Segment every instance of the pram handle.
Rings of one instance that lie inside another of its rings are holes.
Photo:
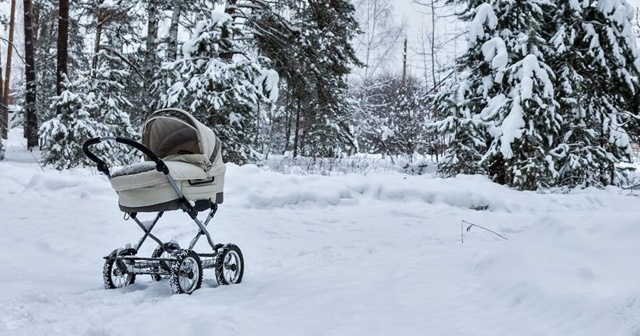
[[[88,158],[96,163],[99,171],[108,176],[109,176],[109,169],[105,162],[90,151],[89,147],[105,141],[115,141],[132,147],[144,153],[148,158],[156,163],[156,170],[165,174],[169,174],[169,170],[165,163],[147,147],[136,141],[127,138],[117,137],[97,137],[85,141],[83,145],[83,152]]]

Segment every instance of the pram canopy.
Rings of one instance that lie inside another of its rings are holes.
[[[142,138],[142,143],[160,158],[169,161],[180,161],[199,165],[207,171],[212,165],[223,163],[219,153],[221,148],[220,142],[211,129],[197,120],[188,112],[177,109],[163,109],[155,112],[148,118],[143,127]]]

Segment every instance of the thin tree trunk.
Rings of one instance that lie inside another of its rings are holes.
[[[146,45],[146,51],[144,63],[144,69],[143,73],[144,79],[144,96],[143,100],[144,104],[145,112],[143,119],[147,117],[150,113],[152,108],[151,88],[154,78],[155,68],[157,61],[157,54],[156,56],[157,47],[158,27],[159,21],[158,16],[159,12],[158,7],[158,0],[149,0],[147,11],[148,15],[148,21]]]
[[[233,17],[235,13],[236,9],[237,0],[227,0],[227,3],[225,9],[225,13]],[[232,50],[224,50],[220,53],[220,57],[224,60],[231,61],[235,52]],[[223,31],[221,35],[222,40],[226,39],[231,38],[226,31]]]
[[[8,139],[8,130],[9,120],[8,111],[8,107],[0,102],[0,137],[4,139]],[[0,96],[3,96],[4,84],[4,82],[0,80]],[[0,78],[2,78],[2,68],[0,64]]]
[[[99,57],[98,54],[100,51],[100,44],[102,31],[102,27],[103,23],[102,24],[100,16],[98,16],[97,21],[95,43],[94,47],[94,51],[92,61],[92,65],[91,69],[93,74],[91,75],[95,77],[95,70],[97,69]]]
[[[432,0],[431,4],[431,47],[430,45],[431,53],[431,71],[433,83],[433,89],[435,90],[437,85],[435,65],[436,61],[435,46],[435,42],[436,38],[435,33],[436,20],[435,9],[435,0]]]
[[[11,0],[11,11],[9,31],[9,38],[7,50],[7,60],[5,66],[6,67],[5,74],[5,82],[3,88],[3,99],[4,105],[8,107],[9,102],[11,71],[12,60],[14,35],[15,27],[15,20],[16,0]]]
[[[57,51],[57,95],[61,95],[63,86],[64,77],[67,73],[68,55],[68,41],[69,19],[69,0],[60,0],[59,7]]]
[[[174,5],[171,20],[169,32],[168,55],[169,60],[174,61],[177,57],[177,41],[179,20],[181,15],[183,0],[173,0]]]
[[[286,109],[285,112],[285,145],[284,150],[287,151],[289,150],[291,134],[291,129],[292,115],[289,109]],[[285,91],[286,96],[285,101],[287,102],[285,106],[288,106],[291,96]]]
[[[408,42],[406,37],[404,41],[403,55],[402,84],[402,88],[404,89],[406,85],[407,64],[407,44]]]
[[[298,151],[299,131],[301,115],[301,105],[299,97],[298,99],[296,113],[296,121],[295,126],[293,156],[294,158],[297,157]]]
[[[27,139],[27,147],[30,149],[38,145],[38,136],[37,132],[38,128],[37,123],[37,118],[35,109],[36,103],[36,79],[35,70],[34,47],[34,38],[32,20],[32,0],[24,0],[24,14],[25,62],[26,95],[25,104],[25,110],[26,114],[25,123],[25,136]]]

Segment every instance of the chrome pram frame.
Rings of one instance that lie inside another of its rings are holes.
[[[181,249],[176,241],[164,242],[151,232],[165,212],[160,210],[153,220],[146,224],[139,219],[137,212],[126,212],[129,218],[133,219],[144,233],[136,245],[116,249],[104,257],[103,278],[105,288],[110,289],[123,287],[134,283],[136,275],[150,275],[155,282],[168,277],[173,292],[190,294],[202,286],[202,269],[215,269],[216,278],[219,285],[237,284],[241,282],[244,274],[244,259],[241,251],[235,244],[215,244],[207,228],[218,209],[218,204],[210,200],[196,200],[193,205],[184,195],[177,184],[165,162],[144,145],[131,139],[119,137],[98,137],[87,140],[83,145],[83,152],[91,160],[97,164],[98,171],[111,178],[110,172],[106,163],[90,151],[90,147],[101,142],[114,141],[134,148],[142,152],[148,159],[156,164],[155,170],[164,174],[176,194],[180,209],[188,214],[198,227],[198,232],[190,242],[188,249]],[[148,237],[158,244],[151,257],[141,257],[137,255],[141,247]],[[193,251],[198,241],[204,235],[213,253],[197,253]],[[206,220],[202,222],[198,217],[198,212],[209,210]]]

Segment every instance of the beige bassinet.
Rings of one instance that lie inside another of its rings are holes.
[[[226,168],[222,160],[220,142],[211,129],[198,121],[186,111],[175,109],[163,109],[155,112],[145,122],[142,134],[142,144],[148,148],[165,163],[176,186],[188,201],[222,204],[224,179]],[[156,169],[156,163],[145,157],[146,161],[121,168],[113,171],[110,180],[113,189],[118,193],[120,209],[125,212],[150,212],[175,210],[180,208],[180,197],[171,185],[170,179],[163,173]]]

